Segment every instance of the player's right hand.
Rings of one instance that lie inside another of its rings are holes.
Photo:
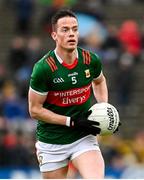
[[[115,133],[119,131],[119,126],[123,125],[122,124],[120,121],[116,130],[113,132]]]
[[[99,122],[94,121],[90,120],[88,120],[88,116],[90,115],[92,111],[90,109],[90,111],[79,113],[78,115],[70,117],[70,121],[69,125],[72,129],[73,128],[79,129],[88,133],[88,134],[92,134],[95,135],[99,134],[101,130],[98,126],[99,126]]]

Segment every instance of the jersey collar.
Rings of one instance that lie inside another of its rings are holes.
[[[76,49],[76,58],[73,63],[69,65],[70,64],[65,63],[58,55],[56,52],[56,48],[54,51],[54,52],[58,61],[59,61],[59,63],[66,67],[66,68],[71,69],[75,67],[77,65],[78,61],[78,52]]]

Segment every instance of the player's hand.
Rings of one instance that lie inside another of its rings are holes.
[[[123,125],[122,124],[120,121],[119,124],[117,128],[113,133],[115,133],[119,131],[119,126]]]
[[[88,120],[88,116],[90,115],[92,111],[91,110],[89,111],[80,113],[77,115],[70,118],[70,127],[75,128],[77,128],[84,131],[89,133],[90,134],[96,135],[100,133],[101,129],[97,126],[99,126],[99,122],[94,121],[90,120]]]

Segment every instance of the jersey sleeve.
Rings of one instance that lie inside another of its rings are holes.
[[[48,85],[46,77],[45,70],[43,66],[42,62],[39,62],[35,64],[31,75],[30,84],[30,88],[40,94],[45,95],[48,93]]]
[[[102,64],[99,56],[95,54],[92,54],[92,63],[94,75],[94,79],[98,77],[99,77],[100,73],[101,75],[102,69]]]

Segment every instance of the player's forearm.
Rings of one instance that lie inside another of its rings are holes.
[[[45,122],[53,124],[66,125],[66,116],[60,115],[53,112],[49,110],[42,107],[32,107],[31,109],[30,107],[29,113],[30,111],[30,115],[33,119],[40,120],[41,120]]]
[[[92,84],[94,95],[98,103],[99,102],[108,102],[108,91],[105,77],[104,76],[102,81],[98,83],[94,83]]]

